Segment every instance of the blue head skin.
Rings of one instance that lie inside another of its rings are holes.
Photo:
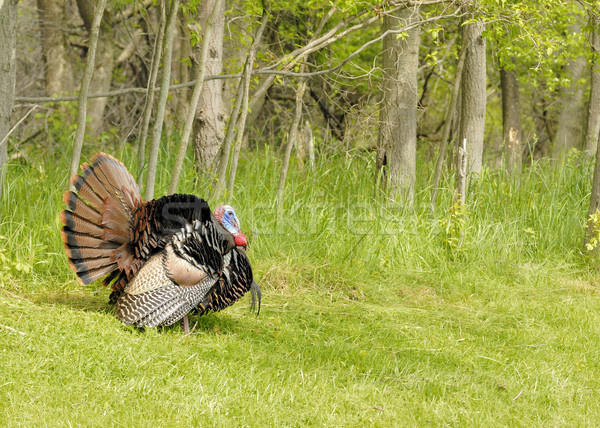
[[[215,217],[232,236],[234,237],[236,245],[245,247],[247,244],[246,236],[241,232],[240,222],[235,213],[232,207],[227,205],[221,205],[215,210],[214,215]]]

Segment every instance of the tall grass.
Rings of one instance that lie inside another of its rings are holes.
[[[234,197],[210,202],[213,207],[222,202],[232,203],[237,210],[250,241],[251,253],[261,270],[275,263],[293,271],[287,281],[303,281],[293,275],[299,266],[304,266],[316,275],[320,272],[337,271],[356,282],[384,281],[397,275],[410,276],[410,272],[438,273],[479,267],[493,269],[504,264],[543,264],[571,269],[585,269],[580,249],[589,195],[591,165],[580,165],[574,157],[561,168],[543,161],[533,163],[520,177],[509,177],[498,171],[486,171],[471,183],[460,245],[454,247],[446,229],[451,220],[452,176],[442,183],[436,213],[432,217],[427,210],[430,193],[428,186],[429,166],[426,161],[421,162],[414,205],[409,207],[374,197],[374,160],[371,153],[364,152],[321,158],[313,171],[292,166],[285,190],[284,209],[278,213],[275,198],[280,162],[276,155],[267,149],[263,152],[249,154],[242,158]],[[66,187],[69,156],[65,152],[50,159],[42,157],[25,162],[21,160],[8,163],[6,186],[0,206],[0,254],[4,261],[3,271],[16,279],[52,275],[64,281],[69,278],[59,236],[59,212],[62,208],[61,195]],[[193,165],[187,162],[179,191],[204,196],[210,194],[210,179],[197,179]],[[166,192],[174,159],[163,151],[156,188],[158,197]],[[135,165],[132,153],[125,151],[119,155],[127,165]]]
[[[3,374],[0,392],[0,425],[261,426],[380,426],[415,425],[504,426],[593,425],[599,420],[600,304],[595,266],[580,250],[591,182],[591,166],[572,158],[561,166],[537,161],[516,178],[497,171],[485,171],[479,179],[471,181],[466,213],[457,217],[451,210],[453,179],[449,174],[442,183],[436,213],[428,213],[430,164],[421,158],[414,206],[406,207],[375,196],[373,188],[374,160],[370,152],[322,156],[313,171],[291,164],[282,211],[275,206],[280,161],[277,154],[267,149],[241,157],[235,196],[210,204],[232,203],[249,238],[249,253],[255,274],[263,289],[263,309],[259,318],[249,316],[243,303],[221,313],[193,319],[195,335],[183,337],[180,328],[141,331],[123,327],[107,310],[108,291],[99,286],[79,287],[65,260],[59,233],[61,196],[66,186],[69,160],[66,153],[9,162],[0,212],[0,370]],[[179,192],[210,195],[210,179],[196,178],[192,163],[187,161]],[[175,156],[161,152],[156,197],[166,193]],[[116,156],[134,166],[134,155],[128,149]]]

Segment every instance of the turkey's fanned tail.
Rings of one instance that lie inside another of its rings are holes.
[[[115,276],[114,271],[126,265],[132,266],[131,261],[132,257],[129,250],[131,220],[133,213],[142,200],[139,189],[134,179],[123,164],[111,156],[103,153],[99,153],[92,158],[91,164],[84,163],[81,167],[82,173],[71,178],[75,191],[67,191],[63,196],[63,201],[68,207],[61,212],[60,218],[63,225],[61,234],[69,260],[69,264],[76,274],[80,283],[86,284],[108,275],[112,280]]]

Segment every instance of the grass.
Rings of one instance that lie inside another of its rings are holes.
[[[62,190],[66,187],[67,157],[63,155],[10,163],[0,213],[0,426],[278,426],[572,426],[595,425],[600,418],[600,292],[595,261],[580,252],[592,167],[578,165],[573,158],[561,168],[536,162],[516,182],[490,170],[472,186],[463,227],[449,214],[452,180],[445,182],[434,218],[428,214],[427,169],[420,170],[415,206],[410,209],[372,199],[373,158],[365,153],[322,159],[314,172],[291,168],[284,211],[278,216],[274,201],[280,162],[267,150],[241,159],[236,197],[232,200],[250,242],[249,251],[255,274],[263,289],[263,308],[258,318],[248,312],[248,299],[218,314],[192,319],[193,334],[185,337],[180,327],[141,331],[121,325],[107,304],[108,291],[98,285],[78,286],[66,262],[58,232]],[[192,165],[187,165],[180,190],[206,196],[209,184],[194,182]],[[166,192],[172,160],[163,152],[157,193]],[[132,165],[133,154],[126,152],[119,156]],[[455,234],[462,229],[465,238],[459,243]]]

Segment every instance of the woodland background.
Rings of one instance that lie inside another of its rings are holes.
[[[252,1],[0,0],[0,352],[2,425],[243,425],[319,426],[464,425],[594,425],[599,418],[600,300],[597,246],[600,240],[600,169],[597,152],[600,129],[600,2],[587,0],[375,1]],[[243,302],[221,313],[195,318],[194,334],[185,337],[179,328],[143,331],[122,327],[107,302],[109,292],[100,285],[78,286],[68,266],[59,235],[61,196],[78,164],[100,150],[122,159],[150,198],[179,191],[205,197],[213,207],[224,202],[234,205],[248,239],[254,274],[264,290],[260,317],[249,316]]]

